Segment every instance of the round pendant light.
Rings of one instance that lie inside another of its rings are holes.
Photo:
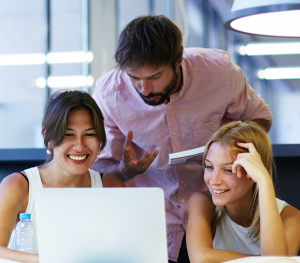
[[[235,0],[232,7],[231,13],[224,17],[224,27],[230,30],[242,33],[266,36],[287,37],[300,37],[300,0],[253,0],[249,1],[243,0]]]

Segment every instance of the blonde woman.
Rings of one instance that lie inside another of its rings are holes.
[[[187,244],[188,252],[191,263],[210,262],[221,262],[254,255],[271,256],[288,256],[297,255],[300,245],[300,212],[285,202],[276,198],[272,181],[272,147],[267,134],[261,127],[253,122],[234,122],[224,126],[214,134],[207,144],[203,158],[205,168],[204,179],[210,192],[197,192],[189,199],[189,220],[187,228]]]

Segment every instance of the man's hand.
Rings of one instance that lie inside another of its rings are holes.
[[[144,173],[154,160],[160,151],[156,150],[153,154],[150,148],[146,153],[142,159],[138,160],[135,152],[131,144],[132,142],[133,137],[133,133],[130,129],[126,138],[123,150],[123,157],[122,161],[119,165],[118,170],[120,172],[119,176],[123,177],[121,179],[125,182],[133,178],[137,175],[143,173]]]

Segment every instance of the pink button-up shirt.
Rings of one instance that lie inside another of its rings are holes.
[[[139,175],[126,183],[131,187],[161,187],[164,191],[167,228],[167,236],[169,260],[177,261],[178,256],[188,219],[188,199],[194,192],[207,189],[203,179],[203,167],[199,165],[188,165],[168,166],[168,154],[198,147],[205,145],[214,132],[218,130],[222,124],[231,120],[249,120],[259,118],[272,119],[270,109],[248,84],[241,69],[232,63],[227,52],[219,50],[196,48],[189,48],[184,50],[182,68],[183,83],[181,89],[176,93],[170,96],[170,101],[157,106],[149,106],[139,96],[126,73],[118,69],[113,70],[99,79],[96,84],[96,89],[93,96],[103,113],[107,138],[107,145],[98,157],[97,162],[103,161],[114,163],[122,160],[122,154],[125,137],[129,130],[133,130],[133,145],[138,157],[142,158],[148,149],[159,150],[159,154],[152,164],[145,173]]]

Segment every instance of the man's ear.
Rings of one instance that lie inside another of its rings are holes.
[[[180,57],[175,63],[176,68],[180,66],[183,60],[183,56],[181,55]]]

